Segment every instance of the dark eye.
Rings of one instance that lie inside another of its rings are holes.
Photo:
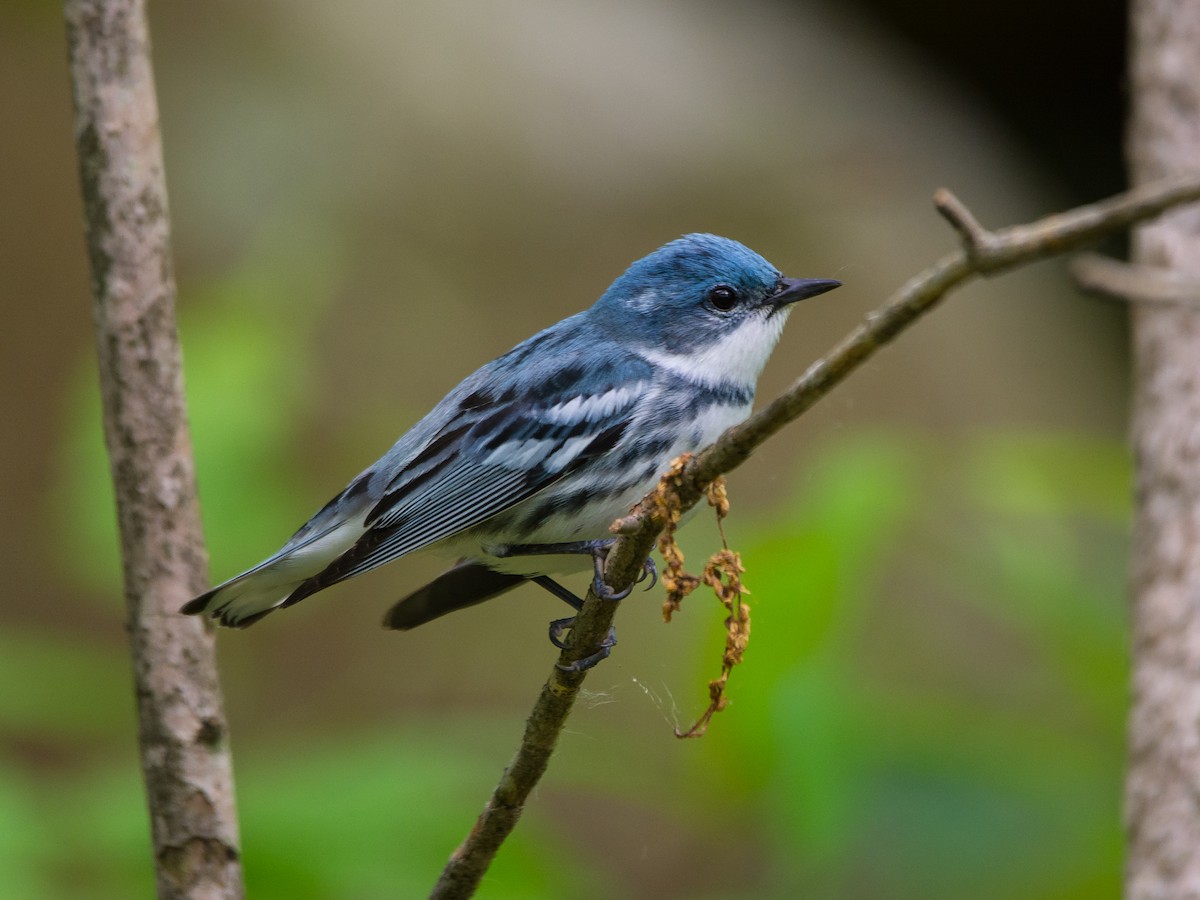
[[[738,303],[739,299],[736,291],[732,287],[722,284],[712,288],[707,295],[707,299],[711,306],[717,310],[723,312],[731,311]]]

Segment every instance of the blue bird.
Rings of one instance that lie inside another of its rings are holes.
[[[407,629],[490,598],[530,579],[579,609],[580,600],[548,576],[595,566],[612,541],[607,527],[649,491],[678,454],[701,449],[750,414],[757,380],[796,301],[837,288],[839,281],[788,279],[760,256],[736,241],[708,234],[689,234],[669,243],[631,265],[590,308],[541,331],[466,378],[376,461],[302,526],[275,555],[185,604],[182,613],[210,615],[226,626],[243,627],[326,588],[415,551],[429,549],[459,560],[449,571],[395,604],[384,619],[386,628]],[[570,618],[551,623],[551,638],[557,646]],[[612,636],[588,664],[606,656]]]

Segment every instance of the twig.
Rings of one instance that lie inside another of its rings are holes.
[[[224,739],[226,728],[216,673],[211,632],[201,620],[174,614],[182,602],[207,586],[206,568],[183,395],[165,185],[146,18],[142,0],[68,0],[64,3],[75,105],[75,136],[79,155],[104,410],[104,427],[118,509],[127,611],[138,707],[141,762],[147,791],[159,897],[241,897],[243,892],[230,762]]]
[[[978,221],[970,210],[948,189],[943,188],[936,191],[933,198],[935,208],[959,234],[968,256],[974,261],[986,256],[992,250],[994,237]]]
[[[936,205],[963,238],[964,248],[946,256],[909,281],[828,354],[813,364],[788,390],[742,424],[727,430],[716,442],[690,460],[676,481],[681,509],[688,510],[702,498],[709,483],[743,463],[758,446],[805,411],[923,314],[934,308],[948,292],[969,279],[1071,251],[1184,203],[1200,200],[1200,175],[1149,184],[1106,200],[1037,221],[992,232],[983,229],[965,206],[946,190],[937,192]],[[468,837],[450,859],[431,896],[441,898],[467,897],[473,893],[494,855],[519,818],[528,795],[542,775],[586,673],[565,673],[556,668],[543,688],[527,724],[525,735],[514,759]],[[618,537],[605,565],[605,582],[619,591],[634,584],[662,526],[654,491],[611,529]],[[618,604],[599,600],[590,591],[572,629],[572,647],[561,654],[560,665],[585,657],[608,634]]]
[[[1072,275],[1080,289],[1127,301],[1200,307],[1200,279],[1172,270],[1123,262],[1095,254],[1082,254],[1072,261],[1070,268]]]

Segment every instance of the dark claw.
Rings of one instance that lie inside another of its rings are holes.
[[[549,640],[556,647],[561,650],[565,650],[569,647],[565,642],[563,636],[564,632],[569,631],[575,620],[575,616],[553,620],[549,624]]]
[[[602,569],[604,564],[598,563],[598,571],[593,581],[593,588],[596,594],[600,599],[608,601],[619,601],[628,597],[632,591],[632,586],[623,591],[615,592],[604,582]]]
[[[656,566],[653,560],[648,557],[643,564],[643,570],[637,581],[639,583],[643,581],[649,576],[650,582],[644,590],[648,591],[654,588],[658,581],[658,575]]]
[[[569,666],[558,666],[561,670],[569,672],[579,672],[591,668],[610,654],[612,648],[617,642],[615,628],[610,628],[609,633],[597,652]],[[576,616],[550,621],[548,632],[550,642],[561,651],[569,648],[564,635],[574,624]],[[582,601],[545,576],[537,576],[534,581],[577,609],[582,608]]]
[[[604,582],[603,571],[607,555],[614,541],[608,540],[601,542],[597,541],[592,550],[594,569],[593,588],[598,598],[610,601],[620,601],[629,596],[632,591],[632,585],[622,592],[615,592]]]
[[[608,634],[595,652],[588,656],[567,665],[556,664],[556,668],[563,672],[574,673],[586,671],[608,657],[617,641],[615,627],[609,630]],[[556,624],[574,620],[559,620],[551,625],[551,640],[561,647],[555,639],[554,628]]]

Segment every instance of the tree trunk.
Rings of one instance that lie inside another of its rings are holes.
[[[1200,897],[1200,306],[1141,303],[1133,308],[1134,399],[1132,439],[1136,466],[1136,512],[1132,569],[1133,703],[1129,725],[1129,768],[1126,787],[1126,815],[1129,838],[1126,884],[1130,899]],[[1167,175],[1200,171],[1200,5],[1193,0],[1136,0],[1132,5],[1131,85],[1132,106],[1127,148],[1132,183],[1139,184]],[[1200,281],[1200,208],[1192,204],[1134,232],[1134,262]]]
[[[230,759],[225,746],[226,727],[216,673],[211,632],[202,620],[177,614],[180,605],[206,586],[206,568],[183,395],[165,185],[145,12],[142,0],[66,0],[65,6],[75,107],[75,135],[80,161],[107,446],[118,507],[127,609],[140,727],[140,752],[149,802],[159,897],[241,897],[242,889]]]

